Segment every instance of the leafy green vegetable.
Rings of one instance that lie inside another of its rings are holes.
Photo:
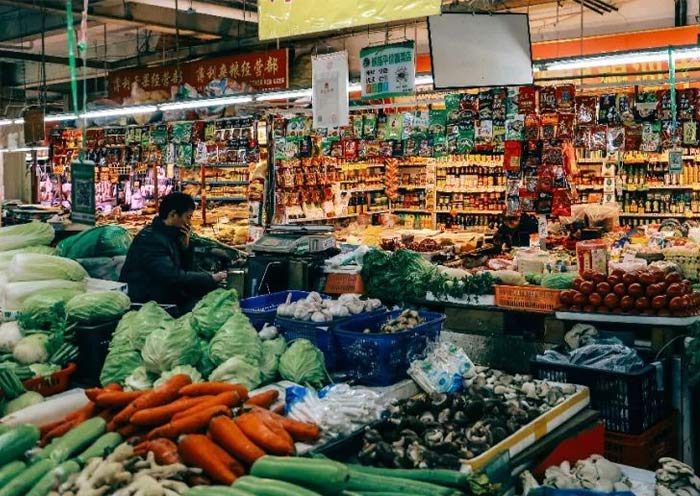
[[[190,324],[189,314],[175,321],[168,327],[154,331],[147,337],[141,353],[144,364],[149,372],[160,374],[170,370],[179,365],[196,365],[200,358],[200,347],[197,335]]]
[[[553,273],[542,276],[541,283],[541,287],[552,289],[571,289],[573,286],[573,282],[579,274],[575,272],[568,272],[566,273]]]
[[[21,253],[14,257],[8,268],[8,281],[13,282],[32,281],[58,279],[74,281],[83,281],[88,275],[84,268],[78,263],[69,259],[50,255],[31,253]]]
[[[132,350],[140,350],[142,349],[149,334],[159,329],[165,329],[170,327],[174,323],[174,319],[164,309],[154,302],[148,302],[141,307],[138,311],[132,311],[125,314],[120,321],[115,330],[113,339],[120,343],[123,339]]]
[[[16,344],[21,340],[22,334],[18,323],[14,321],[11,321],[0,324],[0,352],[5,353],[11,353]]]
[[[541,285],[542,283],[543,278],[543,274],[539,273],[526,273],[525,275],[524,273],[525,280],[530,284],[537,285]]]
[[[279,365],[279,373],[282,378],[303,385],[308,385],[316,388],[320,387],[326,382],[328,375],[325,365],[325,361],[323,353],[309,341],[305,339],[300,339],[292,342],[288,349],[284,352],[280,358]]]
[[[455,277],[451,277],[447,274],[442,272],[437,272],[428,285],[428,289],[437,297],[447,296],[455,298],[464,298],[468,301],[472,297],[477,297],[481,295],[490,294],[493,292],[493,285],[495,281],[489,272],[480,272],[473,274],[466,275],[460,278]]]
[[[48,377],[57,372],[61,370],[61,366],[50,364],[36,363],[38,364],[33,364],[28,367],[33,372],[35,377],[39,376],[42,377]]]
[[[262,343],[257,332],[245,315],[241,313],[237,313],[229,318],[212,339],[209,348],[209,357],[215,365],[219,365],[235,355],[253,366],[258,367],[262,356]]]
[[[153,378],[156,375],[148,373],[144,366],[139,366],[131,374],[124,379],[124,386],[130,390],[139,391],[150,389],[153,387]]]
[[[8,415],[15,412],[23,409],[30,406],[43,402],[44,399],[42,395],[36,392],[32,391],[28,391],[14,399],[6,403],[4,409],[4,415]]]
[[[61,296],[47,295],[47,292],[40,292],[29,297],[25,300],[17,317],[17,321],[23,330],[39,330],[64,332],[66,325],[66,304],[64,300]]]
[[[30,253],[35,253],[48,255],[52,255],[55,253],[55,249],[49,246],[44,246],[40,245],[38,246],[31,246],[19,249],[12,250],[0,252],[0,270],[7,270],[14,257],[19,254]]]
[[[110,347],[110,349],[104,363],[100,376],[100,381],[103,386],[112,383],[117,383],[122,384],[127,377],[138,368],[143,365],[143,361],[139,352],[123,347]]]
[[[46,334],[40,333],[36,333],[24,337],[18,341],[13,350],[13,356],[16,361],[25,365],[47,361],[54,349],[55,345],[51,337]]]
[[[191,313],[192,325],[198,335],[204,339],[211,339],[214,335],[229,318],[240,311],[240,307],[236,290],[217,289],[208,294],[198,302]]]
[[[5,251],[19,249],[39,245],[49,245],[53,241],[54,235],[54,231],[52,226],[44,222],[35,221],[29,223],[10,226],[0,228],[0,251]]]
[[[59,256],[75,259],[99,257],[110,257],[126,255],[131,244],[132,238],[129,232],[125,229],[119,226],[111,225],[105,225],[86,230],[77,235],[65,239],[58,243],[56,251]]]
[[[367,295],[371,297],[401,303],[411,298],[420,298],[424,297],[432,280],[437,273],[436,267],[425,259],[421,254],[407,250],[401,250],[391,253],[376,249],[372,249],[364,256],[363,263],[362,275]]]
[[[80,294],[84,292],[86,288],[86,281],[44,280],[46,281],[39,281],[15,282],[4,284],[4,291],[5,297],[4,306],[4,310],[20,310],[25,300],[31,296],[40,292],[54,291],[73,292],[76,294]]]
[[[262,357],[260,365],[260,369],[263,383],[272,382],[277,376],[279,365],[279,360],[282,355],[287,349],[286,341],[281,336],[275,339],[262,341]]]
[[[211,360],[209,356],[209,343],[203,340],[200,340],[200,349],[201,355],[196,367],[204,377],[208,377],[212,371],[217,367]]]
[[[160,377],[153,383],[153,387],[156,388],[162,385],[168,381],[173,375],[180,374],[184,374],[188,375],[193,383],[202,382],[203,378],[199,371],[193,367],[189,365],[183,365],[179,366],[175,366],[172,370],[162,373]]]
[[[237,383],[241,384],[250,390],[255,388],[261,384],[262,380],[261,374],[259,368],[250,364],[239,357],[233,356],[221,364],[213,371],[209,377],[210,381],[218,382]]]
[[[131,303],[128,296],[119,291],[97,291],[79,295],[71,299],[66,306],[68,321],[72,323],[91,324],[110,321],[121,317],[129,308]]]

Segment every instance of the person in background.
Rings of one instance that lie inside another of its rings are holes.
[[[528,247],[530,244],[530,235],[538,233],[538,224],[536,218],[524,213],[505,213],[502,222],[494,236],[494,245],[500,252],[504,247],[508,250],[514,247]]]
[[[185,193],[175,192],[164,197],[160,202],[159,213],[152,223],[137,234],[128,252],[119,280],[128,284],[128,293],[133,302],[143,303],[154,301],[160,304],[176,304],[182,314],[190,310],[200,298],[215,288],[226,279],[225,271],[214,274],[192,269],[193,255],[190,244],[191,222],[195,206],[193,199]]]

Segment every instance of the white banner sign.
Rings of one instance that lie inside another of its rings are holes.
[[[312,88],[313,128],[335,128],[349,125],[348,72],[348,56],[346,51],[318,56],[312,58]]]

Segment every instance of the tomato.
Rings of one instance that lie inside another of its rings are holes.
[[[650,303],[648,298],[643,296],[638,298],[635,302],[635,308],[640,312],[649,308],[650,307]]]
[[[691,301],[689,296],[688,295],[684,295],[682,296],[681,297],[681,309],[684,310],[689,310],[691,307]]]
[[[612,274],[609,277],[608,275],[607,281],[611,286],[612,287],[621,282],[622,282],[622,278],[616,275]]]
[[[628,295],[626,295],[621,297],[619,304],[621,309],[625,311],[629,311],[630,310],[634,307],[635,303],[634,298]]]
[[[655,282],[656,283],[664,282],[665,274],[662,270],[656,268],[652,268],[651,270],[650,268],[650,273],[654,276]]]
[[[613,293],[610,293],[605,296],[604,301],[605,306],[611,309],[617,307],[619,304],[619,296]]]
[[[611,292],[611,288],[610,284],[606,281],[602,281],[597,284],[595,289],[597,293],[598,293],[603,296]]]
[[[676,283],[680,283],[682,280],[682,275],[677,272],[671,272],[665,276],[665,281],[669,284]]]
[[[593,292],[594,287],[593,282],[589,281],[585,281],[581,283],[580,288],[581,293],[587,295]]]
[[[586,269],[581,273],[581,277],[586,281],[592,281],[595,273],[594,271],[590,269]]]
[[[632,284],[637,282],[637,278],[634,274],[630,273],[625,273],[622,277],[623,282],[628,286]]]
[[[645,285],[650,285],[655,283],[655,278],[653,275],[646,271],[641,271],[637,273],[637,277],[640,283],[644,284]]]
[[[574,291],[572,290],[564,290],[560,292],[560,302],[565,305],[569,305],[573,303],[573,295]]]
[[[614,269],[612,272],[612,274],[621,278],[624,276],[625,272],[624,270],[620,269]]]
[[[661,289],[658,284],[654,283],[655,284],[651,284],[645,289],[645,294],[648,298],[652,298],[660,294],[661,293]]]
[[[595,284],[598,284],[606,280],[606,278],[605,274],[604,274],[597,272],[593,275],[592,280]]]
[[[657,310],[665,307],[667,302],[666,296],[664,295],[657,295],[652,298],[651,303],[652,308],[657,309]]]
[[[666,291],[667,295],[672,297],[681,296],[684,294],[682,284],[675,282],[669,285]]]
[[[580,292],[576,291],[573,296],[572,299],[573,304],[579,306],[579,307],[584,305],[585,304],[587,300],[585,295]]]
[[[628,291],[631,296],[638,297],[643,295],[644,291],[642,285],[636,282],[632,283],[628,286]]]
[[[583,279],[579,278],[575,278],[572,284],[572,288],[577,291],[580,290],[580,286],[583,281]]]
[[[613,292],[620,297],[624,296],[627,293],[627,289],[624,283],[617,283],[613,288]]]
[[[668,307],[671,311],[671,312],[675,312],[679,311],[683,309],[683,304],[682,300],[680,296],[675,296],[670,299]]]
[[[591,293],[588,297],[588,302],[589,304],[597,307],[597,306],[602,305],[601,304],[603,300],[602,296],[598,293]]]
[[[691,293],[692,291],[692,285],[690,281],[686,279],[687,280],[683,280],[681,283],[683,289],[683,293],[686,294],[686,295]]]

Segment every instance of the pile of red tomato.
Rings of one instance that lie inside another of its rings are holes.
[[[693,291],[690,281],[683,279],[682,275],[676,272],[666,273],[660,269],[653,268],[632,273],[614,269],[609,275],[586,269],[573,283],[573,289],[563,290],[559,296],[564,310],[603,313],[669,316],[687,316],[697,313],[700,308],[700,293]]]

